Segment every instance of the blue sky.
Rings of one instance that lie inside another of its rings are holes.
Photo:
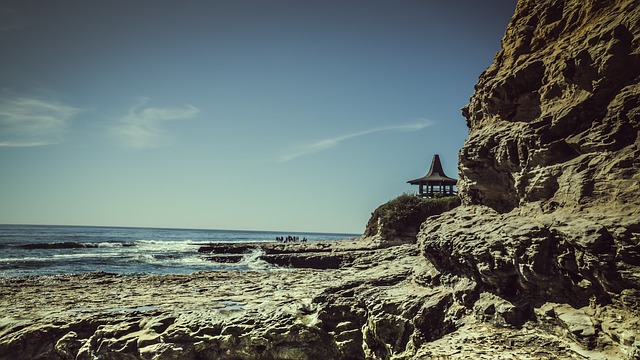
[[[131,226],[337,232],[361,233],[372,211],[380,204],[413,189],[406,181],[424,175],[434,153],[439,153],[448,176],[457,177],[457,153],[468,132],[459,109],[467,103],[480,73],[490,65],[515,6],[515,0],[387,1],[201,0],[7,1],[0,3],[0,219],[0,223]]]

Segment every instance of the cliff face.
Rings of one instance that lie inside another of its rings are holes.
[[[640,69],[640,8],[636,0],[520,0],[493,64],[481,75],[469,104],[462,110],[471,131],[460,153],[458,187],[463,206],[426,222],[418,236],[423,255],[442,272],[468,278],[478,283],[477,291],[491,293],[512,304],[523,317],[558,333],[563,331],[588,349],[610,351],[622,357],[640,357],[639,317],[640,311]],[[578,311],[591,326],[588,330],[564,322],[567,309]]]
[[[520,1],[503,40],[503,46],[490,67],[481,75],[469,105],[463,109],[471,133],[460,154],[460,179],[458,186],[464,203],[486,205],[502,213],[533,203],[536,210],[551,212],[560,207],[575,209],[615,206],[621,210],[637,210],[640,190],[638,135],[640,111],[640,52],[638,44],[640,9],[636,1],[613,0],[539,1]]]

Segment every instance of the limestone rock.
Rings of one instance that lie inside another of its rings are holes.
[[[426,354],[432,357],[457,354],[467,358],[498,358],[502,353],[532,354],[544,347],[545,354],[562,358],[580,358],[572,339],[567,339],[567,331],[582,323],[554,315],[538,320],[550,331],[540,332],[533,320],[521,325],[521,318],[528,319],[525,307],[501,297],[481,291],[481,283],[466,274],[457,275],[438,270],[419,251],[417,244],[372,248],[363,252],[361,243],[347,241],[324,245],[348,252],[351,245],[358,255],[352,264],[337,269],[277,268],[243,272],[231,271],[202,272],[190,275],[116,275],[103,273],[10,279],[0,279],[0,308],[5,309],[0,318],[0,359],[224,359],[406,359]],[[594,343],[601,344],[601,334],[608,334],[633,347],[636,341],[633,324],[629,318],[614,320],[603,307],[603,314],[593,324],[602,324]],[[492,341],[491,349],[480,345]]]
[[[614,230],[625,226],[617,216],[596,219],[558,212],[531,217],[527,217],[511,214],[500,214],[487,207],[475,206],[460,208],[426,222],[419,236],[423,254],[441,270],[471,277],[481,282],[485,288],[507,298],[515,299],[523,297],[531,301],[550,300],[569,303],[578,306],[586,306],[592,297],[605,304],[615,300],[637,311],[637,304],[625,298],[625,290],[640,287],[637,277],[628,272],[619,272],[623,268],[635,268],[617,257],[618,243],[624,243],[627,239],[613,235]]]
[[[640,154],[640,55],[639,38],[640,8],[634,0],[619,1],[577,0],[559,1],[520,1],[505,35],[502,48],[489,68],[481,75],[469,105],[462,110],[470,128],[470,134],[460,153],[458,189],[465,205],[482,204],[501,212],[508,212],[521,205],[536,202],[538,207],[547,212],[559,207],[575,208],[609,206],[627,208],[638,207]]]
[[[443,274],[453,274],[476,281],[481,292],[474,308],[479,318],[494,325],[535,325],[549,333],[568,335],[586,357],[613,357],[634,358],[637,354],[634,336],[623,339],[619,316],[625,319],[623,327],[639,334],[640,237],[640,8],[634,0],[605,1],[595,0],[542,1],[521,0],[503,38],[502,48],[488,69],[481,75],[469,105],[463,109],[469,128],[469,136],[460,152],[458,187],[463,206],[433,218],[423,224],[418,238],[422,253]],[[503,320],[497,310],[501,304],[526,316],[513,323]],[[541,313],[532,310],[546,303],[557,304]]]

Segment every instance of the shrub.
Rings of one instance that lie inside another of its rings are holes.
[[[426,198],[411,194],[406,193],[378,207],[372,214],[364,233],[364,237],[379,235],[384,239],[401,238],[414,238],[419,231],[421,224],[430,216],[437,215],[441,213],[452,209],[460,205],[460,199],[456,196],[451,196],[435,198]]]

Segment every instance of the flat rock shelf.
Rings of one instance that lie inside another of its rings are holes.
[[[189,275],[121,275],[102,273],[0,279],[0,359],[319,359],[387,358],[404,354],[405,358],[423,358],[429,354],[447,354],[452,358],[495,358],[506,351],[525,359],[548,353],[565,358],[582,359],[581,350],[563,336],[539,332],[534,325],[494,328],[464,304],[478,292],[470,281],[443,281],[437,270],[420,254],[416,243],[387,247],[367,246],[366,240],[340,241],[312,244],[260,244],[268,251],[280,251],[280,255],[304,254],[306,249],[318,254],[348,256],[354,259],[337,268],[316,268],[273,267],[264,271],[231,271],[201,272]],[[253,247],[239,248],[245,245],[225,244],[215,248],[228,247],[229,253],[253,251]],[[490,347],[482,346],[489,340],[493,341]]]

